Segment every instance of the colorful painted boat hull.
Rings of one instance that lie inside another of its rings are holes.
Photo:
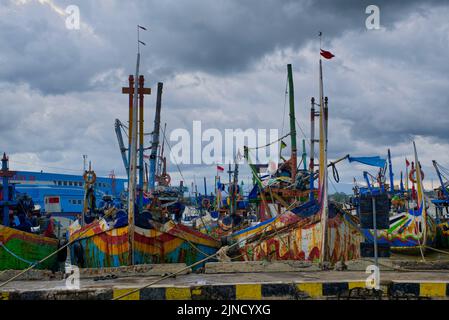
[[[418,213],[416,215],[406,212],[390,217],[390,228],[387,230],[378,230],[378,243],[383,244],[389,244],[392,251],[401,253],[414,254],[420,254],[421,250],[425,251],[425,246],[431,246],[435,245],[436,237],[436,226],[433,218],[427,215],[427,221],[425,224],[427,230],[425,240],[423,234],[419,231],[423,223],[422,215]],[[373,230],[363,229],[364,236],[370,241],[373,242]]]
[[[184,263],[190,265],[205,258],[209,255],[216,253],[220,246],[219,242],[199,232],[171,221],[164,224],[152,223],[155,228],[145,229],[135,226],[134,243],[134,264],[177,263]],[[94,222],[97,226],[88,225],[70,234],[70,241],[75,240],[70,249],[71,258],[78,266],[88,268],[116,267],[128,265],[129,244],[128,239],[128,226],[108,230],[105,223]]]
[[[320,260],[321,250],[322,228],[320,220],[317,214],[307,218],[303,218],[291,212],[287,212],[254,227],[242,231],[232,236],[232,242],[242,242],[239,246],[239,253],[244,261],[259,261],[266,260],[270,261],[285,260],[305,260],[314,262]],[[326,250],[328,254],[327,261],[334,263],[343,260],[345,261],[360,258],[360,243],[363,239],[361,234],[357,227],[357,222],[355,218],[345,215],[338,215],[328,219],[328,227],[327,246]]]
[[[59,241],[56,239],[46,237],[18,230],[0,225],[0,270],[22,270],[28,268],[31,264],[41,260],[57,250]],[[41,269],[56,270],[58,266],[57,255],[56,254],[34,268]]]

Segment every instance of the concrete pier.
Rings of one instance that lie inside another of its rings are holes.
[[[246,299],[264,300],[275,299],[421,299],[449,299],[449,271],[442,262],[436,265],[440,268],[435,270],[435,262],[428,264],[421,263],[414,267],[397,269],[398,262],[392,261],[381,269],[380,275],[381,285],[380,291],[366,290],[366,282],[368,275],[364,268],[370,261],[358,261],[347,265],[345,271],[320,271],[316,265],[302,264],[291,262],[260,263],[253,263],[243,271],[245,264],[239,263],[216,263],[206,265],[205,273],[185,273],[168,278],[150,287],[141,289],[125,298],[136,300],[156,300],[191,299],[195,300]],[[98,270],[94,272],[95,277],[81,270],[80,289],[67,289],[65,280],[24,280],[14,281],[0,288],[0,299],[24,300],[54,299],[59,300],[70,299],[83,300],[112,299],[132,290],[140,288],[160,278],[163,268],[160,264],[156,272],[151,274],[152,266],[139,267],[137,273],[131,270],[106,270],[102,277]],[[165,274],[172,273],[183,268],[179,265],[165,268]],[[273,267],[279,267],[281,271],[275,271]]]

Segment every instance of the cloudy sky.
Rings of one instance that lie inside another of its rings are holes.
[[[449,62],[449,4],[444,1],[353,1],[195,0],[173,1],[65,0],[0,0],[0,150],[9,153],[12,169],[75,173],[82,171],[82,154],[87,154],[99,175],[106,175],[112,170],[123,177],[124,171],[114,130],[114,118],[127,122],[127,96],[121,94],[121,87],[126,85],[129,74],[134,73],[136,46],[136,24],[149,27],[141,36],[148,45],[142,49],[141,72],[154,93],[146,99],[145,125],[147,133],[152,131],[157,82],[164,82],[162,121],[167,123],[167,134],[178,127],[192,131],[192,121],[201,119],[203,128],[232,129],[277,129],[285,134],[288,130],[288,104],[285,110],[286,64],[293,63],[296,111],[299,126],[298,139],[309,138],[309,118],[310,98],[318,95],[319,30],[323,32],[323,48],[334,53],[336,58],[324,62],[325,95],[329,96],[329,158],[335,159],[347,154],[355,156],[384,155],[391,148],[396,178],[405,169],[404,157],[412,158],[412,139],[416,140],[428,187],[437,183],[431,161],[435,159],[444,166],[449,167]],[[365,167],[344,163],[339,166],[341,183],[332,185],[331,190],[350,191],[354,175],[360,181]],[[189,186],[194,176],[199,181],[205,175],[213,179],[216,167],[203,165],[181,165],[181,171]],[[368,16],[364,11],[370,3],[380,7],[380,30],[368,30],[364,24]],[[80,30],[66,28],[66,7],[76,5],[80,12]],[[175,182],[181,178],[174,163],[169,163],[169,170]],[[244,180],[250,176],[246,165],[241,168]]]

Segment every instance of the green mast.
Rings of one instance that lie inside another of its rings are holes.
[[[291,147],[291,164],[292,168],[291,177],[294,182],[297,170],[297,155],[296,132],[295,121],[294,98],[294,89],[293,84],[292,65],[288,63],[287,67],[288,71],[289,93],[289,99],[290,111],[289,115],[290,119],[290,125]]]
[[[307,171],[307,163],[306,165],[307,160],[306,158],[307,156],[305,142],[304,138],[302,141],[302,144],[303,150],[302,157],[303,167],[304,171]]]

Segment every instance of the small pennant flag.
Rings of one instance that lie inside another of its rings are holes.
[[[287,144],[283,141],[281,139],[281,144],[280,148],[281,150],[287,147]]]
[[[224,171],[224,167],[217,165],[217,171],[223,172]]]
[[[406,159],[405,158],[406,164],[406,166],[409,167],[410,166],[410,162]]]
[[[321,48],[321,53],[320,51],[321,56],[322,56],[327,59],[331,59],[335,56],[329,51],[326,51],[322,49]]]

